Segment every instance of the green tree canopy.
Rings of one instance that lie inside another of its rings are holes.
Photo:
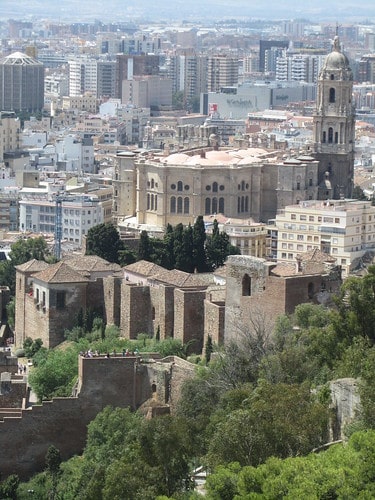
[[[110,262],[119,263],[120,259],[120,252],[125,249],[117,230],[112,224],[104,224],[104,223],[93,227],[88,231],[86,245],[86,255],[96,255]]]
[[[11,295],[15,295],[15,277],[16,273],[15,266],[20,265],[28,261],[33,259],[49,261],[52,260],[46,241],[43,237],[39,237],[35,238],[24,238],[20,239],[15,243],[11,245],[11,250],[9,254],[9,260],[1,261],[0,264],[0,285],[10,287]]]

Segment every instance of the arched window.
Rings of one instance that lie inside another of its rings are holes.
[[[220,198],[219,199],[219,213],[225,214],[224,213],[224,198],[222,197]]]
[[[243,195],[241,198],[241,212],[243,213],[245,209],[245,200]]]
[[[326,141],[326,131],[323,131],[322,142],[325,143]]]
[[[151,210],[154,210],[154,196],[152,193],[151,198]]]
[[[331,74],[330,77],[331,80],[334,80],[334,74]]]
[[[215,196],[212,200],[212,213],[217,213],[218,209],[218,202],[216,197]]]
[[[151,188],[153,189],[155,184],[154,183],[154,179],[151,179]]]
[[[212,187],[212,191],[214,192],[218,192],[218,184],[217,182],[213,182]]]
[[[335,90],[334,88],[330,88],[329,93],[329,103],[335,103]]]
[[[338,132],[335,132],[335,142],[337,145],[338,141]]]
[[[238,197],[238,205],[237,210],[239,214],[241,210],[241,197]]]
[[[211,202],[210,198],[206,198],[205,201],[205,213],[206,215],[211,213]]]
[[[311,281],[308,285],[308,298],[312,299],[314,296],[314,285]]]
[[[154,202],[155,200],[154,206],[155,212],[157,209],[157,195],[155,195]]]
[[[184,200],[184,214],[189,214],[189,197],[185,197]]]
[[[183,185],[182,181],[178,181],[177,185],[177,189],[178,191],[182,191],[183,189]]]
[[[151,209],[150,208],[150,194],[147,194],[147,210]]]
[[[245,212],[248,212],[249,210],[249,198],[247,195],[245,198]]]
[[[245,189],[245,181],[242,181],[241,184],[241,190],[244,191]]]
[[[177,213],[181,214],[182,213],[183,205],[183,201],[182,197],[178,197],[177,202]]]
[[[251,296],[251,279],[249,275],[247,274],[246,273],[243,277],[242,282],[242,296]]]
[[[173,195],[173,197],[171,197],[170,202],[170,212],[172,213],[176,213],[176,199]]]
[[[331,127],[329,127],[328,132],[328,143],[332,143],[333,141],[333,128]]]

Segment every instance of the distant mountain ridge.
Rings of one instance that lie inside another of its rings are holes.
[[[361,20],[375,16],[375,1],[366,1],[356,5],[354,10],[352,0],[333,0],[326,2],[322,0],[313,1],[308,0],[302,4],[299,0],[290,0],[286,1],[270,0],[265,3],[254,0],[233,0],[229,2],[225,0],[191,0],[187,2],[180,0],[174,2],[164,1],[155,2],[151,0],[109,0],[104,3],[100,0],[61,0],[57,2],[45,0],[35,0],[14,2],[14,0],[1,0],[0,11],[0,19],[5,20],[11,18],[24,19],[36,17],[63,21],[90,22],[96,19],[105,21],[126,20],[130,18],[144,18],[157,21],[171,19],[188,19],[210,18],[214,20],[222,17],[239,18],[287,19],[303,17],[316,21],[328,21]]]

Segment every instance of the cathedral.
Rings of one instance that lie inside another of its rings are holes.
[[[353,180],[355,113],[352,98],[353,76],[347,57],[342,53],[339,40],[336,35],[330,54],[326,58],[318,78],[317,99],[313,122],[313,143],[299,152],[260,147],[237,148],[221,148],[217,136],[211,134],[207,147],[165,155],[148,153],[143,157],[127,152],[117,153],[114,186],[114,217],[118,224],[134,230],[144,229],[162,232],[167,224],[193,223],[198,215],[214,215],[221,212],[225,217],[264,222],[274,218],[278,211],[289,205],[297,204],[305,200],[320,200],[350,198],[352,194]]]
[[[319,162],[319,177],[318,199],[330,199],[350,198],[352,194],[355,134],[355,110],[352,102],[353,74],[346,56],[341,52],[339,39],[337,35],[334,40],[333,49],[326,59],[318,79],[317,100],[314,118],[314,139],[315,157]]]

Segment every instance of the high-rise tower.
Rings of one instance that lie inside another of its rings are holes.
[[[318,199],[330,199],[350,198],[352,194],[355,134],[355,112],[352,100],[353,74],[347,58],[341,51],[339,39],[336,35],[331,53],[327,57],[320,72],[318,80],[316,109],[314,116],[314,140],[315,156],[319,161],[319,169],[318,178],[319,184]]]
[[[24,111],[31,112],[42,111],[44,104],[44,68],[43,64],[23,53],[16,52],[0,60],[0,111],[12,111],[17,112]]]

